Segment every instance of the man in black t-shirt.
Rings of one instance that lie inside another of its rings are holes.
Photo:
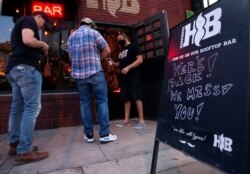
[[[12,87],[12,103],[9,118],[9,126],[8,137],[10,145],[8,155],[17,155],[15,161],[15,165],[19,165],[32,162],[38,161],[48,157],[48,152],[38,152],[36,148],[32,147],[33,136],[36,120],[41,108],[41,93],[42,79],[40,65],[40,60],[43,55],[47,54],[49,46],[44,42],[40,40],[38,30],[44,27],[45,23],[49,21],[48,16],[43,12],[35,12],[32,16],[25,16],[20,18],[16,23],[11,34],[11,54],[6,69],[6,77]]]
[[[130,125],[129,116],[130,118],[131,101],[135,102],[139,118],[139,122],[138,123],[135,127],[137,129],[141,129],[146,125],[144,120],[143,111],[143,107],[141,89],[140,78],[140,74],[139,67],[143,60],[138,47],[134,44],[130,43],[126,34],[124,33],[120,33],[117,37],[118,43],[121,47],[121,51],[119,53],[118,58],[118,62],[111,61],[116,66],[120,68],[121,76],[120,76],[121,98],[124,103],[125,117],[124,122],[121,122],[123,123],[115,125],[118,127],[122,127],[126,125]]]

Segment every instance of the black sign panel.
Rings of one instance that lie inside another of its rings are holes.
[[[164,143],[166,143],[194,157],[199,160],[206,162],[226,172],[240,174],[246,174],[250,172],[250,167],[249,160],[250,156],[249,149],[249,101],[250,97],[249,92],[250,88],[249,51],[249,0],[222,0],[221,1],[206,9],[171,30],[168,55],[164,78],[164,82],[161,99],[158,124],[157,128],[156,139]]]

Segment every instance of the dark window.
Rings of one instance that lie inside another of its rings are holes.
[[[42,66],[43,83],[42,87],[43,91],[68,91],[75,90],[75,84],[74,80],[70,76],[71,71],[69,58],[67,52],[63,48],[68,39],[69,33],[68,29],[72,28],[73,24],[72,22],[58,22],[54,21],[55,29],[53,32],[43,31],[40,32],[41,38],[44,41],[49,44],[50,47],[48,56],[42,60],[41,66]],[[1,20],[0,27],[0,93],[4,93],[8,92],[12,89],[5,78],[4,71],[8,61],[9,56],[11,52],[10,41],[11,32],[14,26],[13,16],[0,16],[0,22]]]
[[[11,49],[10,44],[10,40],[11,32],[14,26],[13,19],[13,17],[11,16],[0,16],[0,55],[0,92],[10,90],[10,87],[5,77],[4,71],[7,64],[9,55],[10,55]]]
[[[165,55],[164,54],[163,47],[162,34],[160,26],[160,20],[157,20],[150,24],[142,27],[138,29],[137,34],[137,43],[139,47],[144,59],[150,59],[156,57]]]

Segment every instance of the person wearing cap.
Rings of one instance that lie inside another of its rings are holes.
[[[76,83],[78,88],[80,98],[81,116],[84,126],[84,140],[88,143],[94,142],[94,124],[92,119],[91,110],[91,106],[92,96],[94,97],[96,105],[97,116],[99,123],[99,140],[101,143],[105,143],[117,140],[117,136],[111,133],[109,129],[109,113],[107,93],[107,86],[102,67],[101,63],[101,59],[106,59],[110,53],[110,49],[106,41],[99,32],[95,30],[96,26],[94,22],[89,18],[83,18],[78,29],[71,34],[68,40],[67,45],[67,51],[69,52],[69,56],[71,60],[71,76],[76,79]]]
[[[36,120],[41,109],[41,94],[42,80],[40,63],[40,59],[47,53],[49,48],[48,44],[40,40],[38,30],[42,29],[49,18],[44,12],[36,12],[31,16],[22,16],[16,23],[11,34],[11,54],[5,71],[6,77],[12,88],[12,102],[9,117],[9,127],[8,132],[9,148],[8,155],[16,155],[15,161],[15,165],[19,165],[33,162],[45,159],[49,156],[48,152],[38,152],[36,146],[32,148],[33,137]]]

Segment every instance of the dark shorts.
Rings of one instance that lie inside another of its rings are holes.
[[[121,77],[121,101],[123,102],[127,101],[131,101],[142,100],[141,87],[140,79],[138,78],[134,78],[122,79]]]

